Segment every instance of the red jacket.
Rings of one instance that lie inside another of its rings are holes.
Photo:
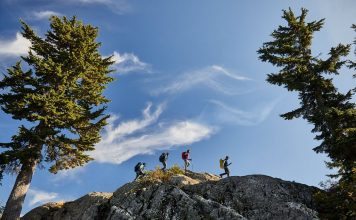
[[[185,160],[189,159],[189,153],[186,152],[182,152],[182,159]]]

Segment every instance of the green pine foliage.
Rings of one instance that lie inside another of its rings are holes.
[[[348,67],[353,68],[356,70],[356,61],[352,62],[351,60],[350,62],[350,66]],[[353,28],[355,31],[356,33],[356,24],[353,24],[351,28]],[[354,54],[356,55],[356,47],[354,50]],[[355,37],[354,43],[356,46],[356,39]],[[356,72],[353,76],[356,78]]]
[[[50,29],[42,39],[22,20],[22,35],[32,43],[28,55],[21,58],[13,67],[8,69],[0,83],[0,106],[4,112],[11,115],[14,120],[19,120],[25,123],[19,127],[18,133],[14,135],[9,143],[0,143],[2,150],[0,156],[0,178],[4,171],[17,171],[24,164],[34,160],[38,164],[44,163],[51,164],[49,171],[55,173],[60,170],[81,166],[93,159],[85,153],[94,149],[94,145],[100,141],[100,130],[106,124],[106,120],[109,116],[104,114],[108,100],[102,95],[107,84],[114,79],[108,74],[113,71],[108,68],[113,62],[110,57],[105,58],[101,56],[98,50],[101,44],[95,41],[98,35],[98,28],[84,24],[75,17],[69,19],[65,17],[61,18],[54,16],[50,19]]]
[[[290,10],[283,10],[283,19],[287,22],[287,26],[280,26],[270,34],[274,40],[265,43],[258,51],[260,59],[264,62],[268,62],[279,68],[279,72],[268,74],[267,81],[272,84],[285,87],[289,91],[297,92],[300,102],[300,107],[281,116],[287,120],[302,117],[315,127],[311,131],[316,134],[315,139],[319,141],[320,145],[315,147],[314,152],[327,154],[331,161],[327,164],[329,168],[338,168],[338,174],[331,176],[340,178],[338,183],[329,187],[328,193],[318,197],[324,197],[323,201],[334,203],[333,209],[328,209],[332,216],[339,219],[356,217],[355,205],[356,199],[356,180],[355,176],[356,170],[356,105],[352,101],[353,89],[344,94],[339,92],[333,82],[333,77],[339,74],[340,69],[347,65],[351,68],[355,68],[355,63],[348,61],[345,57],[350,53],[350,45],[344,45],[340,44],[335,47],[331,48],[326,59],[322,59],[318,56],[313,56],[311,48],[314,33],[320,30],[324,23],[324,19],[306,23],[307,9],[301,9],[301,15],[297,16]],[[329,208],[332,206],[324,206]]]

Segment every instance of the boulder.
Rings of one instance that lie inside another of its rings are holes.
[[[127,183],[112,193],[91,193],[73,202],[61,203],[49,203],[34,209],[25,215],[22,219],[27,220],[104,220],[110,220],[133,219],[137,220],[150,219],[172,219],[176,220],[185,219],[195,220],[212,219],[284,219],[318,219],[313,194],[321,189],[302,184],[262,175],[237,176],[221,179],[217,176],[212,174],[187,172],[185,175],[179,174],[172,175],[168,181],[138,182]]]

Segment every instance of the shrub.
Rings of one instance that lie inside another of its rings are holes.
[[[152,185],[150,184],[164,182],[169,182],[170,178],[174,175],[184,175],[184,171],[177,165],[175,164],[170,168],[165,171],[163,171],[158,167],[151,171],[147,171],[145,176],[139,179],[138,182],[145,186]]]

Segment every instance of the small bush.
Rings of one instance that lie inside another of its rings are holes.
[[[184,172],[179,166],[175,164],[170,168],[165,171],[163,171],[158,167],[155,168],[155,170],[149,171],[146,172],[146,175],[138,180],[140,183],[146,186],[150,185],[154,183],[163,182],[169,182],[170,178],[174,175],[178,175],[179,174],[183,175],[185,173]]]
[[[170,168],[169,167],[168,172],[170,172],[173,174],[171,175],[176,175],[181,174],[179,175],[184,175],[185,172],[176,164],[174,165]]]

